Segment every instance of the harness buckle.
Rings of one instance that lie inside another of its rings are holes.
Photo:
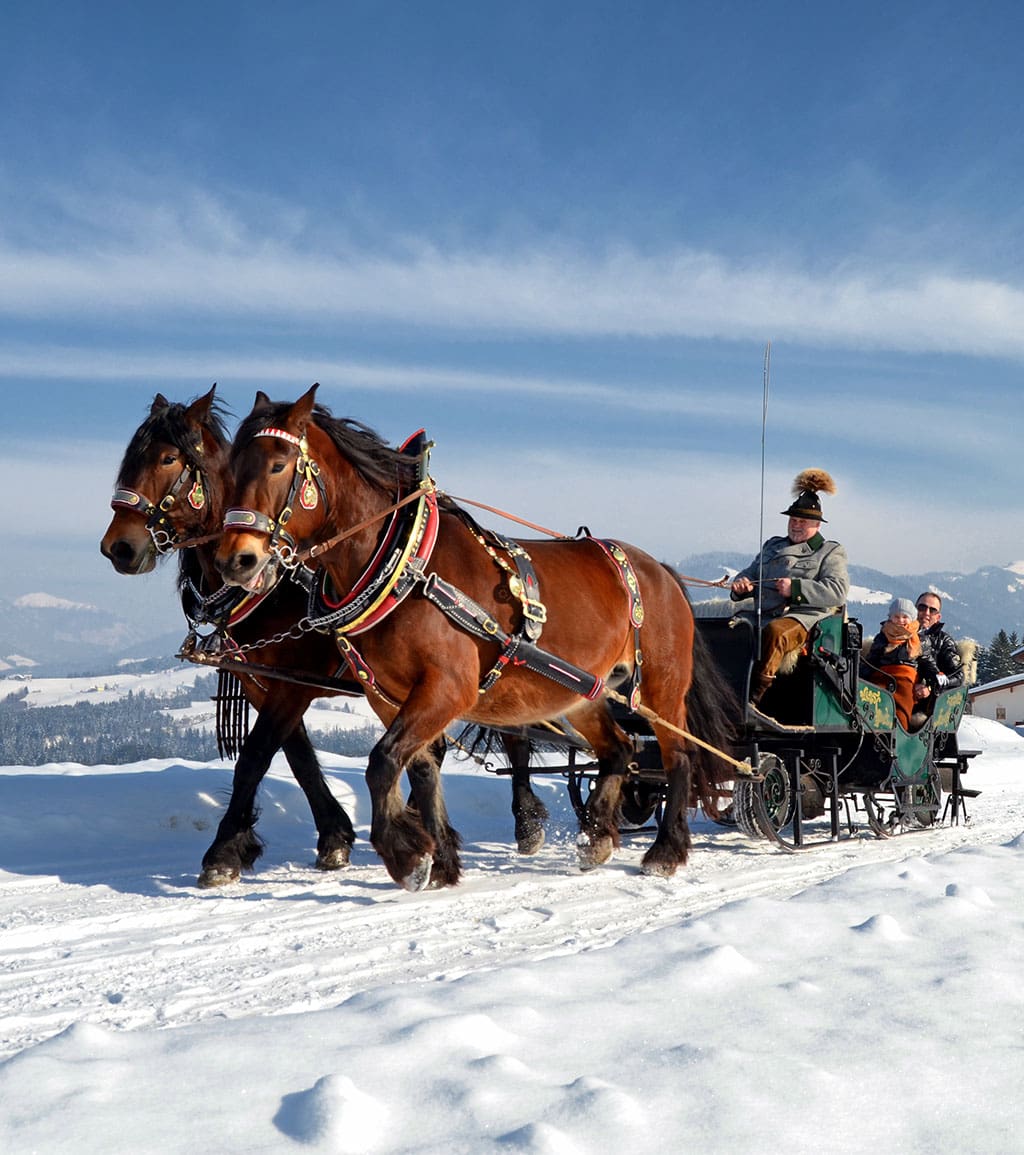
[[[542,625],[547,623],[547,610],[545,604],[537,600],[524,597],[521,600],[524,617],[532,621]]]

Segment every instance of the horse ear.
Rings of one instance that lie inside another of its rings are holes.
[[[158,413],[169,408],[170,402],[165,398],[163,394],[158,392],[155,396],[151,406],[150,416],[154,416]]]
[[[258,389],[254,402],[252,412],[254,414],[264,411],[272,407],[273,403],[266,393]]]
[[[216,382],[207,394],[198,398],[189,405],[186,415],[191,424],[200,428],[208,422],[216,388]]]
[[[311,387],[299,400],[294,403],[289,412],[288,421],[293,428],[304,433],[313,412],[319,383],[314,383]]]

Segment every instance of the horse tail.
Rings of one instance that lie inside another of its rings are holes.
[[[483,763],[492,756],[502,751],[502,736],[497,730],[474,723],[466,723],[462,729],[450,740],[452,745],[461,751],[467,757]]]
[[[743,714],[739,698],[720,670],[706,641],[695,622],[693,641],[691,683],[686,697],[687,727],[694,735],[714,748],[732,756]],[[726,785],[735,776],[728,762],[714,753],[694,744],[690,752],[693,775],[693,802],[700,804],[708,815],[717,814],[721,808],[721,801],[726,795]],[[689,594],[680,576],[666,564],[665,569],[673,576],[690,606]]]

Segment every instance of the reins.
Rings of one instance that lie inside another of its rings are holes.
[[[438,490],[439,495],[447,497],[451,501],[476,507],[559,540],[574,540],[570,535],[557,532],[534,523],[499,508],[463,497],[455,496]],[[724,588],[730,580],[727,575],[720,579],[713,581],[679,574],[680,579],[688,584],[714,588]]]
[[[435,488],[431,479],[427,479],[415,489],[398,501],[352,527],[340,532],[329,539],[293,555],[296,562],[300,564],[307,560],[315,558],[327,552],[342,541],[366,528],[422,496],[424,492],[432,492]]]
[[[628,708],[632,712],[673,732],[727,762],[743,777],[761,780],[754,772],[750,763],[738,760],[716,747],[702,740],[692,733],[676,726],[661,717],[654,711],[640,703],[632,705],[626,697],[610,689],[606,689],[604,693],[607,697]]]

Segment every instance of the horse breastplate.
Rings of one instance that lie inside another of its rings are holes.
[[[317,571],[310,593],[308,617],[321,629],[328,629],[339,635],[358,635],[376,626],[400,604],[422,577],[436,544],[439,516],[436,493],[425,490],[419,500],[397,510],[391,516],[372,558],[348,594],[339,597],[325,569]]]

